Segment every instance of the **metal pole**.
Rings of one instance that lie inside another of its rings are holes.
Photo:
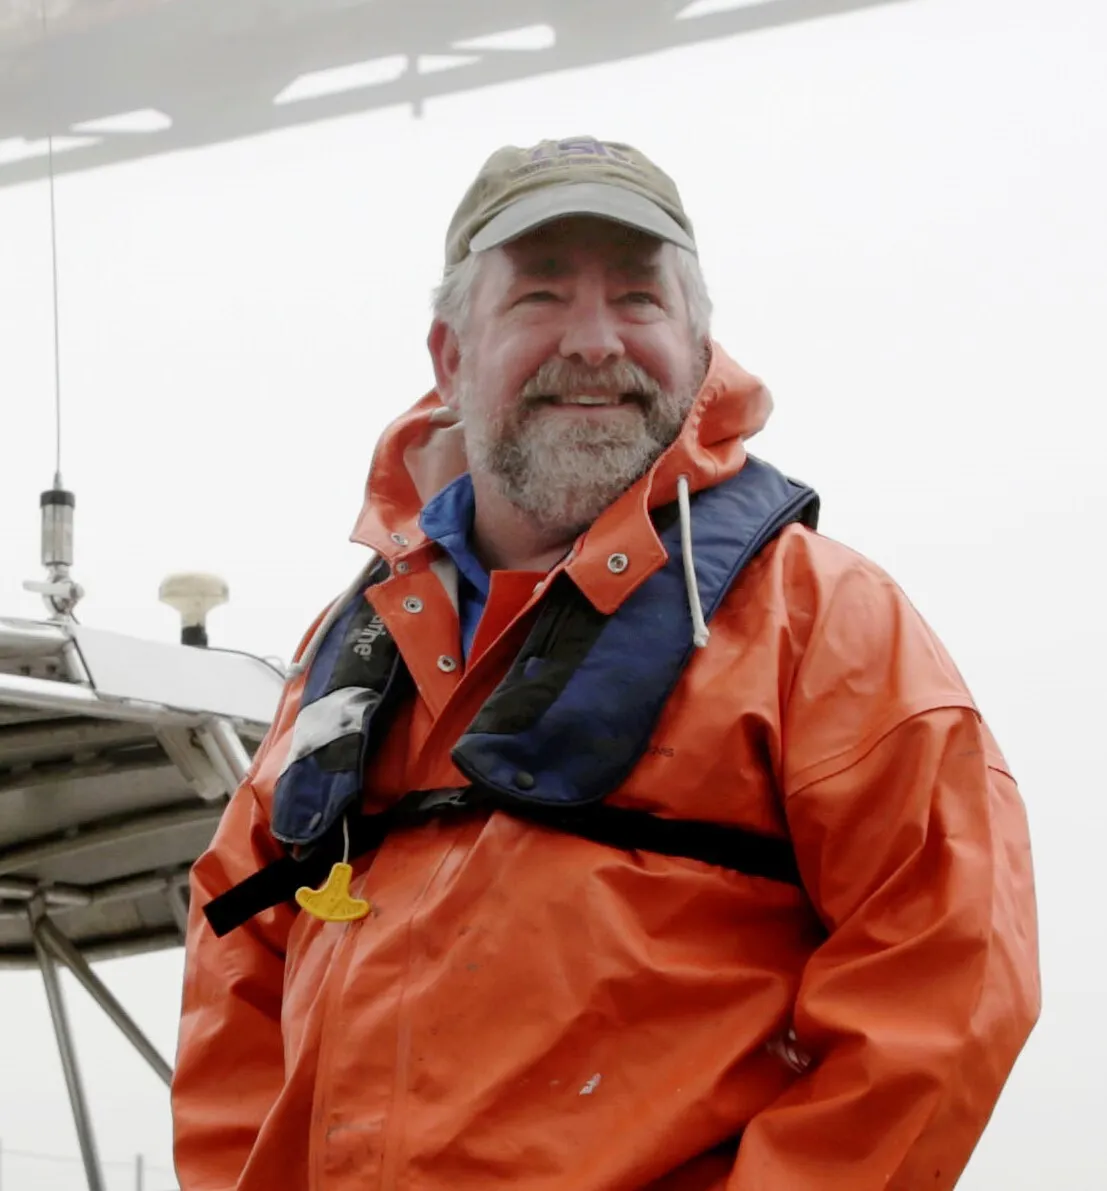
[[[237,787],[245,778],[251,763],[251,759],[234,727],[225,720],[217,719],[210,726],[211,733],[218,743],[231,769]]]
[[[32,905],[29,913],[34,946],[44,983],[68,1091],[89,1191],[105,1191],[105,1187],[77,1059],[73,1044],[61,986],[54,957],[40,937],[39,930],[42,920],[40,907]]]
[[[47,916],[41,916],[36,927],[36,944],[47,948],[53,957],[62,962],[138,1051],[167,1086],[172,1082],[172,1069],[107,987],[92,970],[81,954]]]
[[[183,943],[187,937],[189,914],[189,892],[184,885],[174,883],[167,891],[167,897]]]
[[[142,1154],[137,1154],[135,1161],[135,1185],[136,1191],[144,1191],[144,1160]]]

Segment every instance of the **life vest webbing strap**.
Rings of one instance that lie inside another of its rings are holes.
[[[803,887],[791,842],[736,826],[702,821],[669,819],[641,811],[601,804],[569,813],[550,812],[531,804],[498,808],[530,822],[622,850],[639,851],[698,861],[744,874]]]
[[[377,849],[390,831],[421,824],[434,817],[497,810],[545,828],[571,834],[605,846],[700,861],[750,876],[803,887],[790,841],[731,825],[664,818],[645,812],[600,804],[570,812],[514,802],[509,804],[470,787],[463,790],[417,791],[407,795],[387,810],[376,814],[349,817],[349,860]],[[302,856],[289,855],[269,864],[204,905],[204,913],[216,936],[222,937],[261,912],[292,900],[298,887],[320,885],[333,864],[343,858],[342,830],[335,828],[315,847]]]

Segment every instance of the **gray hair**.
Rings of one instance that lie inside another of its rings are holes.
[[[434,317],[459,332],[463,330],[470,316],[471,300],[482,263],[482,254],[470,253],[457,265],[447,268],[441,281],[433,292],[432,303]],[[706,339],[710,333],[712,303],[698,257],[686,249],[675,246],[677,277],[686,301],[693,336],[697,341]]]

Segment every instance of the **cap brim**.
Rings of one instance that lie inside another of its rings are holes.
[[[480,252],[502,245],[551,222],[571,216],[591,216],[616,222],[673,243],[695,254],[695,243],[684,229],[658,205],[634,191],[604,183],[581,182],[551,186],[525,194],[493,218],[470,239],[470,252]]]

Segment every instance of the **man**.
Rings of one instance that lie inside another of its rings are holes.
[[[429,342],[437,387],[386,432],[376,452],[355,539],[373,551],[366,571],[307,634],[272,730],[194,873],[174,1114],[181,1191],[460,1191],[497,1186],[540,1191],[942,1191],[956,1184],[1039,1012],[1036,922],[1027,828],[1016,784],[952,662],[895,584],[871,563],[815,532],[815,494],[745,452],[771,409],[767,391],[714,345],[692,227],[673,182],[636,149],[584,139],[498,150],[485,165],[453,218]]]

